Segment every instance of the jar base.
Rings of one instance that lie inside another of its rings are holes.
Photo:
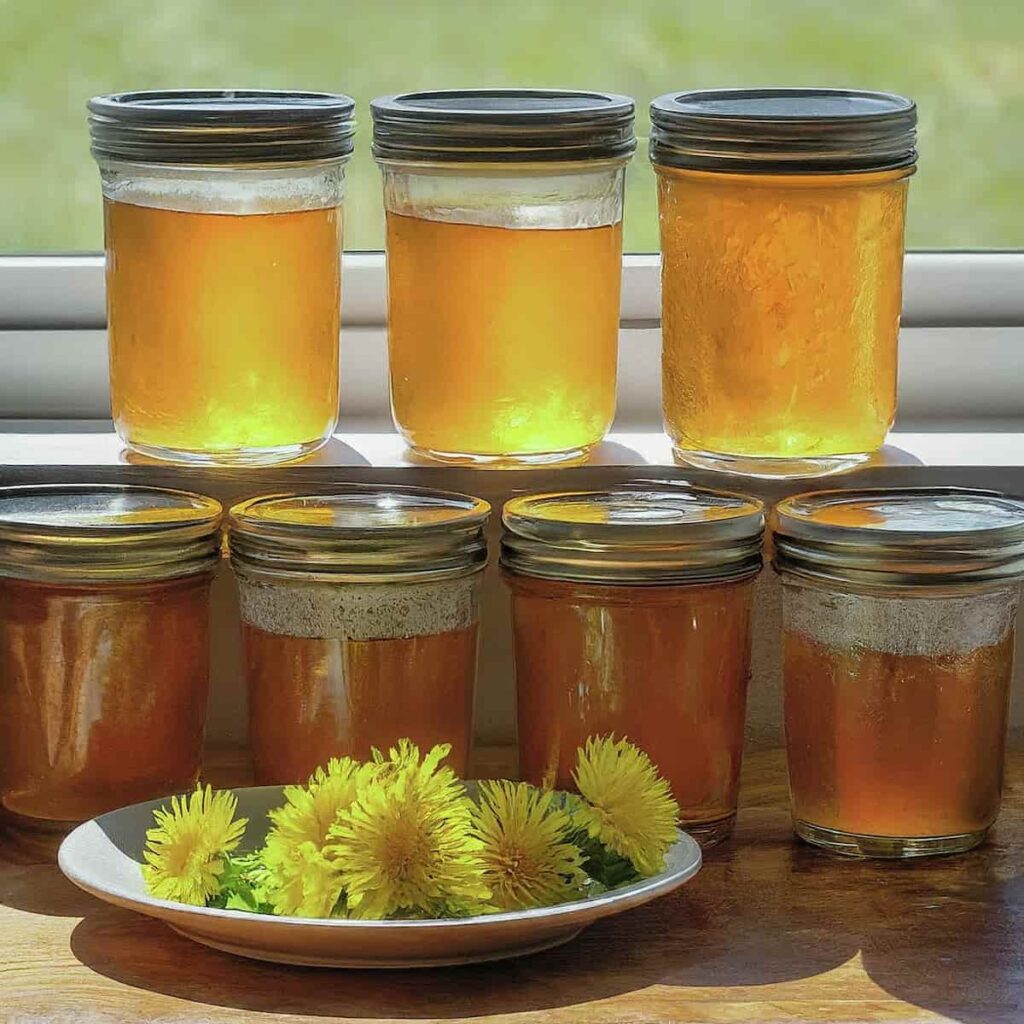
[[[577,464],[586,460],[594,446],[590,445],[563,451],[535,453],[514,453],[497,455],[449,452],[416,447],[411,445],[410,449],[414,456],[424,460],[450,465],[487,469],[525,469],[559,465]]]
[[[811,478],[847,472],[864,464],[872,457],[870,453],[858,453],[807,458],[768,458],[683,449],[675,445],[673,452],[676,463],[702,469],[764,479],[792,479]]]
[[[859,859],[905,859],[962,853],[973,849],[982,843],[987,835],[988,829],[962,834],[931,837],[911,837],[903,838],[849,833],[795,819],[794,830],[798,837],[809,844],[836,855]]]
[[[20,863],[51,863],[55,861],[61,841],[81,822],[33,818],[18,814],[6,808],[0,808],[0,843],[6,857]]]
[[[153,460],[195,467],[259,467],[294,462],[307,458],[326,445],[330,439],[330,435],[321,439],[290,445],[250,448],[227,449],[218,451],[204,451],[184,449],[174,449],[123,440],[130,454],[137,454]]]
[[[681,828],[697,842],[702,849],[706,849],[716,846],[729,838],[734,828],[736,816],[733,812],[725,817],[710,822],[690,823],[685,822],[681,823]]]

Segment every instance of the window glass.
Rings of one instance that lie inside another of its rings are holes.
[[[911,189],[908,244],[916,248],[1024,247],[1020,168],[1024,165],[1024,4],[1014,0],[730,0],[523,0],[500,4],[468,0],[309,0],[288,4],[263,0],[94,0],[0,0],[0,136],[4,148],[0,168],[0,249],[9,252],[94,250],[101,247],[99,184],[88,150],[84,103],[92,94],[129,89],[218,86],[321,89],[347,92],[358,101],[360,129],[350,170],[346,220],[346,248],[380,249],[383,238],[380,186],[370,153],[369,99],[378,94],[422,88],[516,85],[592,88],[626,93],[637,99],[640,144],[629,174],[624,238],[627,251],[650,251],[658,248],[654,180],[646,157],[647,105],[654,96],[675,89],[761,85],[818,85],[882,89],[912,96],[919,104],[921,167]]]

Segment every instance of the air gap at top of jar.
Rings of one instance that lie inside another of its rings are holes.
[[[337,420],[343,166],[352,150],[354,101],[341,95],[290,92],[177,90],[118,94],[94,98],[88,105],[92,150],[100,167],[104,197],[112,410],[116,429],[126,445],[149,456],[197,464],[258,465],[298,458],[317,449],[330,437]]]
[[[605,93],[512,89],[424,92],[381,98],[373,101],[374,153],[382,169],[387,223],[391,397],[396,425],[412,448],[431,458],[458,463],[510,465],[577,460],[605,436],[614,415],[621,264],[621,230],[624,169],[635,146],[633,101]]]
[[[658,172],[663,268],[663,404],[666,427],[681,461],[705,467],[769,476],[807,476],[850,468],[881,446],[895,416],[897,355],[907,184],[915,168],[916,108],[911,101],[887,94],[821,89],[713,90],[667,95],[652,102],[651,158]]]

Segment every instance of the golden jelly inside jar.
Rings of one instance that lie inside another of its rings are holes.
[[[996,818],[1000,805],[1019,580],[1024,571],[1024,502],[991,493],[949,488],[811,493],[784,500],[776,510],[776,564],[783,578],[785,723],[793,815],[798,836],[839,854],[898,858],[965,851],[981,842]]]
[[[710,468],[779,476],[815,475],[850,467],[881,447],[895,416],[898,341],[907,186],[916,159],[913,104],[896,96],[835,90],[723,90],[666,96],[654,101],[651,153],[659,178],[659,213],[662,244],[663,410],[666,428],[681,460]]]
[[[352,100],[326,94],[181,91],[100,96],[89,103],[93,151],[100,165],[104,198],[112,410],[117,432],[129,447],[155,457],[202,464],[264,464],[298,458],[325,444],[337,421],[343,169],[352,147]]]
[[[448,762],[460,775],[466,772],[471,745],[476,668],[480,575],[487,556],[482,531],[490,506],[476,498],[437,491],[352,485],[329,494],[257,497],[232,508],[230,526],[231,554],[240,594],[244,664],[249,696],[250,743],[259,783],[300,783],[331,757],[369,758],[373,747],[385,750],[406,736],[423,748],[446,742],[453,748]]]
[[[753,581],[761,565],[762,507],[755,499],[689,488],[638,485],[610,491],[534,495],[514,498],[505,505],[502,562],[512,595],[520,774],[533,783],[571,790],[577,750],[591,734],[625,737],[645,751],[671,785],[681,809],[681,825],[707,846],[723,840],[731,831],[737,806],[750,661],[750,621]]]
[[[0,816],[17,831],[54,831],[118,807],[180,791],[194,784],[199,771],[209,676],[208,596],[212,572],[219,559],[219,503],[187,492],[112,485],[53,486],[0,488],[0,754]]]
[[[557,462],[579,458],[604,437],[614,417],[621,266],[621,231],[624,166],[634,147],[632,100],[606,94],[524,90],[482,90],[410,94],[374,100],[374,151],[383,173],[387,228],[391,397],[396,426],[413,449],[441,461],[502,464]]]

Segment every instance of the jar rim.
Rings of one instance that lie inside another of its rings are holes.
[[[658,484],[639,481],[604,490],[558,492],[524,495],[511,499],[504,505],[501,565],[507,570],[520,575],[583,582],[634,585],[660,585],[730,581],[751,577],[761,569],[764,514],[762,501],[746,495],[694,487],[683,482]]]
[[[651,102],[650,159],[659,166],[737,173],[791,174],[810,173],[835,174],[906,168],[916,165],[916,104],[911,100],[895,94],[862,90],[813,88],[741,88],[665,93]]]
[[[497,89],[455,89],[412,92],[376,97],[370,105],[373,128],[373,155],[380,161],[446,163],[525,164],[618,159],[626,161],[635,149],[634,120],[636,108],[632,99],[619,94],[578,90],[501,88]]]
[[[1024,500],[993,490],[951,487],[922,487],[918,488],[856,488],[806,492],[782,499],[773,509],[774,564],[779,571],[814,580],[871,588],[955,587],[1017,582],[1024,577]]]
[[[232,564],[237,571],[275,577],[319,578],[380,582],[392,579],[437,579],[479,571],[488,558],[483,530],[491,509],[485,500],[456,492],[414,487],[352,483],[317,492],[274,493],[256,496],[235,504],[228,513],[228,543]]]
[[[55,583],[75,583],[164,580],[209,571],[219,561],[222,506],[215,499],[189,491],[127,484],[49,484],[0,487],[0,577]]]
[[[212,89],[174,89],[114,93],[93,97],[87,104],[92,153],[97,160],[116,160],[146,164],[199,165],[253,165],[284,164],[346,159],[353,151],[355,101],[343,94],[278,90]]]

